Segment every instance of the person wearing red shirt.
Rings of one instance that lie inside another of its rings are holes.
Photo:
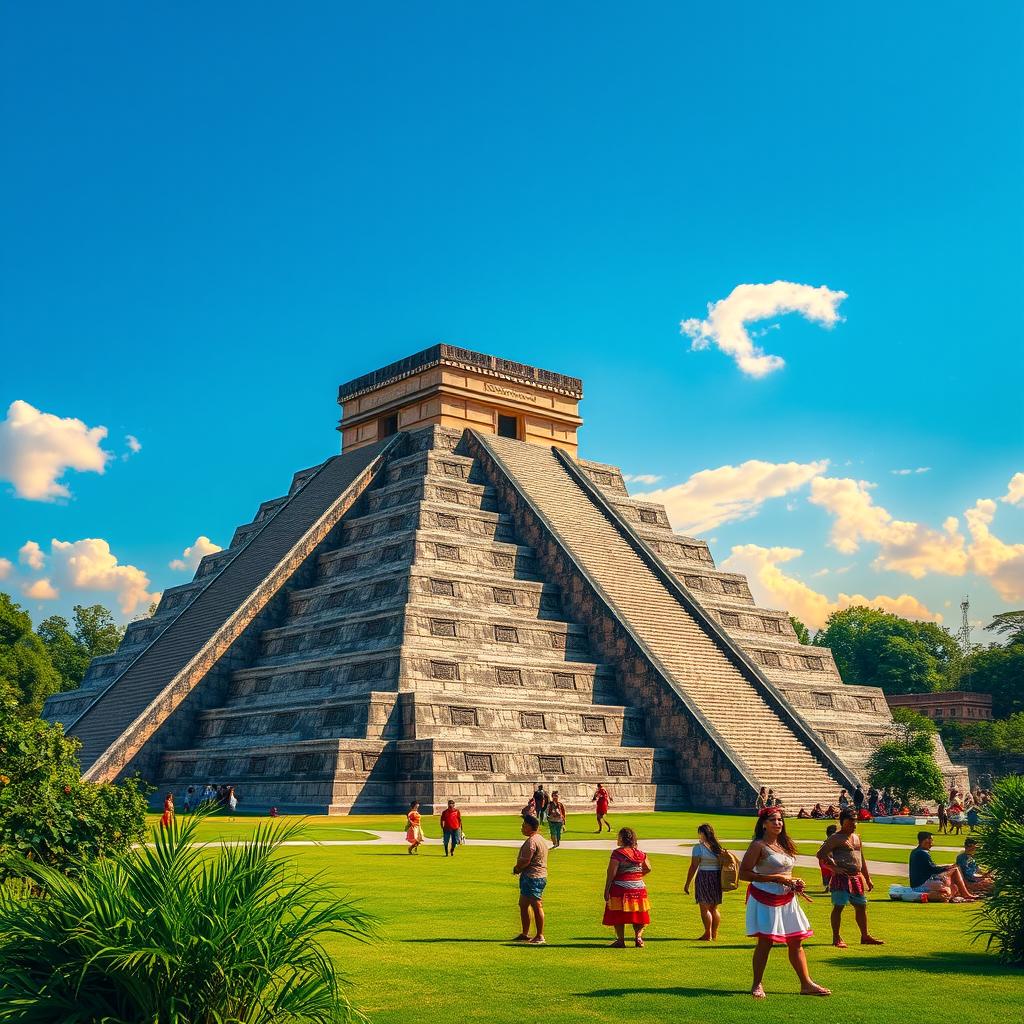
[[[443,837],[445,856],[449,856],[449,845],[450,847],[450,855],[454,856],[458,845],[462,842],[462,823],[460,811],[456,808],[454,800],[449,799],[445,810],[441,812],[440,821]]]
[[[602,825],[606,825],[608,832],[612,830],[609,822],[605,821],[611,799],[610,795],[603,783],[598,783],[595,793],[592,797],[592,801],[596,804],[595,808],[597,821],[597,833],[602,832]]]

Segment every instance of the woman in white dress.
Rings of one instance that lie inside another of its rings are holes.
[[[774,944],[783,942],[788,946],[789,960],[800,981],[802,995],[831,996],[831,991],[815,983],[810,977],[802,942],[813,934],[808,920],[798,902],[803,890],[803,881],[792,876],[797,848],[786,833],[784,816],[780,808],[766,808],[758,818],[753,840],[744,857],[740,869],[740,879],[748,882],[746,913],[747,935],[758,938],[753,957],[753,981],[751,993],[758,1000],[766,996],[762,983],[769,956]]]

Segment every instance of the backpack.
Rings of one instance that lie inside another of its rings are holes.
[[[738,858],[730,852],[723,849],[723,853],[719,858],[721,887],[723,892],[736,890],[739,886],[739,873],[740,863]]]

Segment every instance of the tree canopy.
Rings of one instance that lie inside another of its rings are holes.
[[[94,657],[114,653],[123,638],[124,628],[116,624],[111,612],[101,604],[87,606],[75,605],[73,612],[73,625],[60,615],[50,616],[38,625],[36,632],[46,646],[54,667],[61,676],[61,690],[74,689],[80,685],[90,662]]]
[[[944,781],[935,757],[933,737],[935,726],[929,719],[908,709],[897,709],[893,716],[897,724],[896,736],[891,740],[883,743],[871,754],[866,766],[871,786],[890,789],[903,804],[910,806],[917,800],[939,800],[944,794]]]
[[[801,644],[807,645],[811,644],[811,638],[807,627],[802,621],[794,616],[790,615],[789,618],[798,639]]]
[[[38,716],[47,697],[61,689],[61,677],[53,665],[45,644],[33,631],[30,616],[6,594],[0,592],[0,698],[6,693],[10,698],[10,705],[21,718],[33,718]]]

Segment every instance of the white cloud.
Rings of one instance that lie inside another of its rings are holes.
[[[125,439],[129,449],[133,453],[137,453],[142,449],[142,445],[134,435],[128,434]]]
[[[871,599],[863,595],[839,593],[834,601],[802,581],[783,572],[780,566],[801,556],[804,552],[798,548],[778,547],[767,548],[754,544],[733,546],[730,556],[720,566],[728,571],[746,574],[755,599],[760,606],[784,609],[815,630],[821,628],[831,613],[844,608],[861,605],[878,608],[909,618],[941,622],[942,615],[931,611],[918,599],[907,593],[894,597],[880,594]]]
[[[875,568],[903,572],[918,580],[931,572],[960,576],[968,570],[968,560],[964,538],[955,517],[947,517],[940,532],[917,522],[896,520],[884,507],[875,505],[870,490],[875,486],[869,482],[843,478],[818,477],[812,481],[810,501],[828,511],[834,518],[830,540],[830,545],[846,555],[858,551],[862,541],[879,544],[879,552],[873,564]]]
[[[1001,501],[1010,504],[1024,504],[1024,472],[1019,472],[1014,474],[1009,483],[1007,493],[1001,497]]]
[[[62,589],[99,591],[114,594],[123,614],[128,615],[140,607],[146,608],[160,595],[149,592],[150,581],[146,572],[134,566],[119,563],[106,540],[98,538],[87,538],[72,542],[52,539],[50,552],[52,576]]]
[[[30,540],[25,543],[19,550],[19,561],[30,568],[36,570],[41,570],[44,564],[45,556],[38,543]]]
[[[70,496],[70,490],[59,480],[68,469],[104,473],[106,463],[114,456],[102,448],[101,443],[108,433],[104,426],[90,428],[80,420],[41,412],[27,402],[16,400],[9,407],[6,421],[0,421],[0,478],[12,482],[17,496],[32,500],[49,501]]]
[[[906,468],[890,470],[890,473],[894,475],[903,476],[917,474],[921,474],[929,472],[931,467],[918,467],[914,469]]]
[[[979,499],[973,508],[964,513],[972,540],[970,546],[971,565],[974,572],[988,579],[999,595],[1007,602],[1016,602],[1024,600],[1024,544],[1007,544],[992,534],[989,528],[994,518],[997,506],[991,499]]]
[[[631,482],[646,485],[652,485],[658,482],[662,479],[662,475],[646,474],[624,474],[623,478],[625,482]]]
[[[741,371],[749,376],[760,378],[782,368],[785,364],[781,357],[766,353],[755,344],[745,325],[772,317],[795,312],[825,327],[832,327],[840,318],[837,311],[838,305],[848,296],[845,292],[784,281],[776,281],[770,284],[743,284],[736,286],[727,298],[708,304],[708,319],[688,319],[680,322],[681,333],[692,339],[691,349],[704,350],[712,343],[734,359]]]
[[[185,548],[182,557],[174,559],[168,564],[170,568],[177,571],[195,571],[203,557],[222,550],[221,546],[214,543],[205,535],[199,535],[191,546]]]
[[[801,487],[828,468],[828,460],[820,460],[805,464],[794,462],[777,464],[758,460],[749,460],[736,467],[728,465],[695,473],[684,483],[638,495],[644,499],[664,504],[673,527],[684,533],[699,534],[731,521],[748,518],[756,514],[765,500],[781,497]]]
[[[57,599],[60,595],[58,590],[53,586],[48,578],[43,577],[31,582],[25,582],[22,586],[22,591],[25,596],[31,599],[40,600],[44,601]]]
[[[13,568],[12,562],[8,559],[4,558],[0,558],[0,580],[4,580],[9,576]]]

